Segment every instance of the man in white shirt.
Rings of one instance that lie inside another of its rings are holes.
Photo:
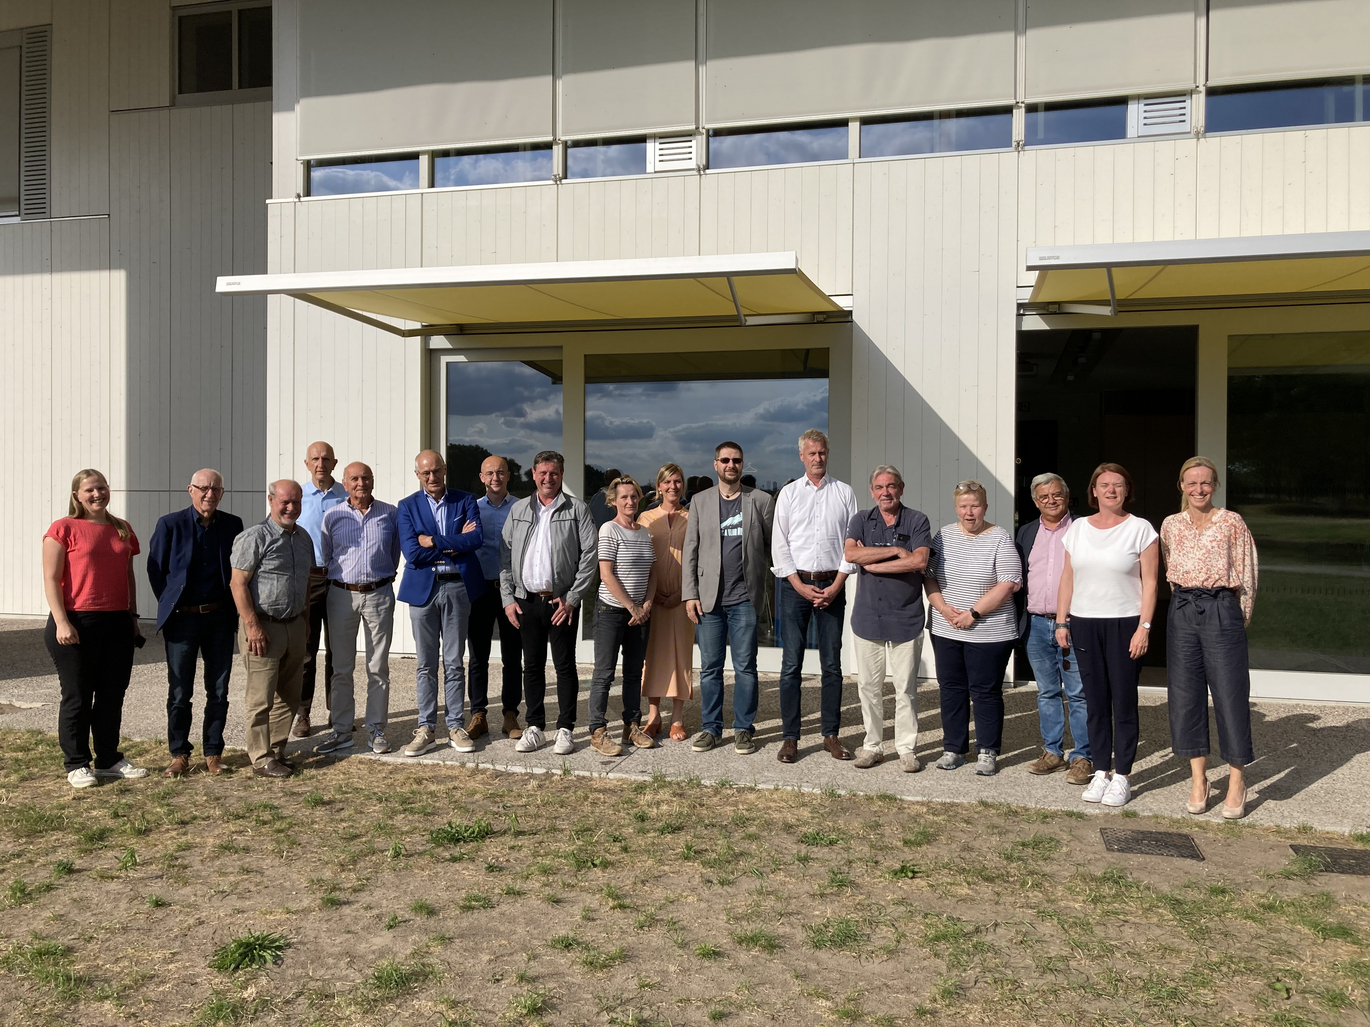
[[[821,727],[824,747],[834,759],[851,760],[853,754],[838,741],[842,692],[841,652],[846,578],[858,568],[844,558],[846,529],[858,510],[851,486],[827,476],[828,440],[823,432],[810,428],[799,437],[799,452],[806,474],[785,486],[777,496],[772,541],[773,573],[780,578],[778,624],[783,649],[780,689],[783,740],[777,757],[780,762],[793,764],[797,760],[801,718],[800,689],[805,642],[811,622],[816,622],[821,673]]]

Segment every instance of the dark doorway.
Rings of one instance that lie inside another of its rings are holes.
[[[1105,460],[1123,464],[1133,477],[1137,492],[1128,510],[1151,521],[1158,531],[1164,518],[1178,509],[1177,469],[1195,450],[1195,396],[1197,328],[1186,326],[1154,328],[1111,328],[1022,332],[1018,334],[1015,512],[1019,526],[1039,516],[1029,493],[1032,478],[1050,470],[1064,477],[1071,490],[1071,515],[1086,516],[1091,512],[1085,495],[1093,468]],[[1145,664],[1164,667],[1164,624],[1169,591],[1162,579],[1151,645]],[[1015,673],[1022,680],[1032,676],[1024,653]]]

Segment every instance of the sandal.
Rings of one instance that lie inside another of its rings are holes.
[[[685,741],[687,736],[683,723],[672,722],[670,730],[670,738],[674,741]]]
[[[649,722],[641,726],[641,730],[646,734],[655,739],[659,736],[662,728],[661,720],[654,722]]]

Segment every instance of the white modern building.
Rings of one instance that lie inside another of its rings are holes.
[[[1139,483],[1138,511],[1156,521],[1175,508],[1178,463],[1198,451],[1226,466],[1224,502],[1246,515],[1262,550],[1261,590],[1250,635],[1259,694],[1370,701],[1370,4],[1363,0],[726,0],[289,0],[171,5],[165,0],[0,0],[0,350],[7,394],[0,416],[13,465],[3,481],[0,613],[42,613],[38,541],[80,467],[104,469],[137,531],[185,501],[184,482],[201,465],[223,470],[235,512],[257,518],[267,479],[302,475],[305,446],[318,438],[375,467],[382,498],[412,492],[411,459],[425,445],[448,450],[455,484],[469,486],[471,461],[496,451],[526,467],[537,448],[561,449],[577,494],[612,466],[649,480],[666,458],[706,475],[714,443],[735,437],[763,488],[801,473],[792,447],[800,429],[827,425],[837,475],[860,482],[876,463],[897,464],[909,482],[906,501],[947,523],[953,483],[974,476],[988,484],[994,521],[1029,512],[1025,484],[1038,471],[1058,469],[1079,493],[1100,459],[1124,462]]]

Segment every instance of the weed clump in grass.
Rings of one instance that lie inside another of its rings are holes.
[[[440,975],[438,968],[432,964],[421,960],[403,962],[393,959],[387,959],[377,964],[360,986],[364,993],[380,1002],[386,1001],[412,989],[424,982],[437,979]]]
[[[911,832],[901,838],[902,844],[907,847],[920,847],[928,845],[935,839],[936,835],[932,828],[927,825],[920,825]]]
[[[693,951],[697,957],[706,961],[714,961],[722,956],[722,949],[718,946],[708,942],[704,942],[696,945]]]
[[[60,859],[54,865],[52,872],[52,877],[56,879],[65,877],[71,874],[75,869],[75,865],[73,861],[68,859]]]
[[[599,950],[582,943],[582,952],[578,960],[581,966],[592,971],[602,971],[607,970],[620,963],[627,957],[624,948],[620,946],[608,951]]]
[[[478,892],[466,892],[457,904],[459,910],[466,912],[481,909],[489,909],[494,907],[495,903],[490,897]]]
[[[743,948],[768,954],[773,954],[782,947],[778,938],[773,932],[763,929],[753,929],[744,931],[733,931],[731,936],[734,942]]]
[[[548,994],[545,990],[534,988],[517,995],[510,1001],[509,1010],[513,1014],[526,1018],[534,1017],[547,1011],[548,1007]]]
[[[465,843],[478,843],[490,837],[495,832],[490,821],[484,818],[477,818],[469,824],[449,821],[441,827],[431,830],[429,834],[430,844],[437,846],[450,846]]]
[[[431,903],[423,899],[416,899],[409,906],[409,910],[416,915],[421,916],[426,918],[436,916],[438,911]]]
[[[70,1001],[80,998],[90,981],[76,970],[70,951],[66,946],[52,940],[36,940],[30,943],[15,943],[0,959],[0,969],[17,976],[28,978],[50,990],[58,999]]]
[[[156,909],[168,905],[167,900],[157,894],[152,894],[146,897],[145,903],[149,909]]]
[[[866,938],[857,920],[849,917],[829,917],[817,923],[805,925],[804,930],[810,946],[815,949],[832,949],[854,951]]]
[[[908,861],[904,861],[887,872],[892,879],[899,880],[909,880],[914,879],[919,876],[920,872],[916,864]]]
[[[233,972],[243,969],[254,969],[281,962],[285,951],[290,945],[289,940],[279,933],[251,932],[246,935],[233,939],[215,951],[208,964],[210,968],[222,972]]]
[[[840,831],[828,831],[818,828],[813,828],[803,832],[799,837],[800,844],[811,846],[834,846],[842,843],[845,837]]]
[[[1272,875],[1280,878],[1290,880],[1307,880],[1326,869],[1325,861],[1319,856],[1305,853],[1292,856],[1283,868]]]
[[[125,872],[135,869],[139,865],[139,861],[135,848],[129,847],[123,852],[115,867],[120,871]]]

